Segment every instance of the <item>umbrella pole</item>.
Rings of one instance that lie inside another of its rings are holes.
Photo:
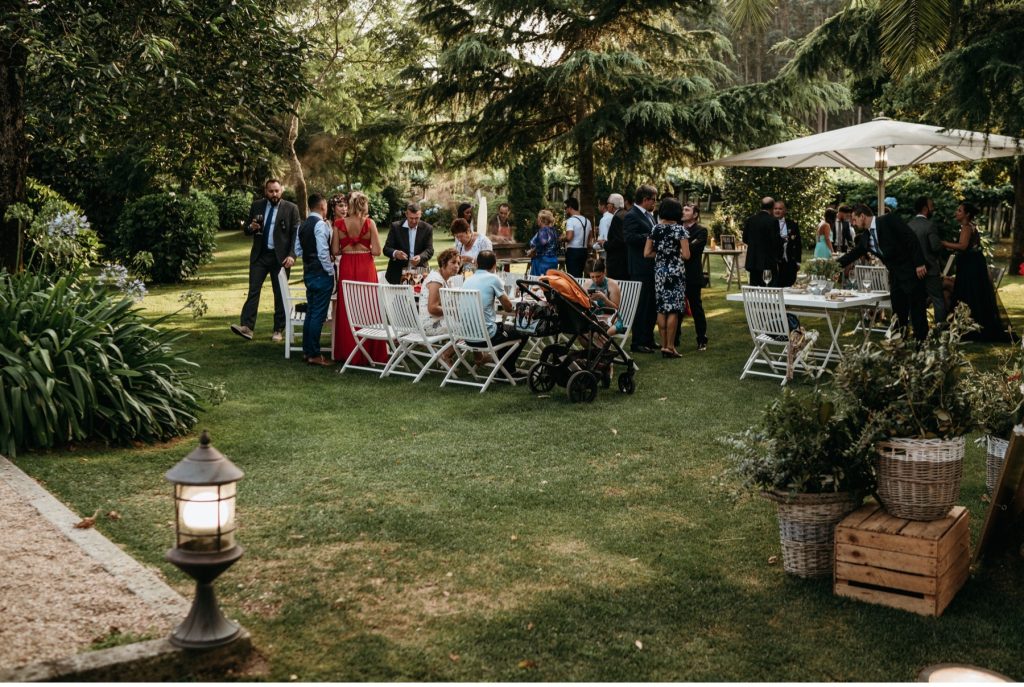
[[[878,169],[877,196],[877,208],[876,212],[877,216],[881,216],[884,211],[885,183],[885,169]]]

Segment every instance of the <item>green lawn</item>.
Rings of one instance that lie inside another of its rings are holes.
[[[211,308],[201,321],[178,315],[173,321],[190,332],[187,357],[201,364],[202,381],[226,384],[227,400],[201,417],[216,446],[247,473],[239,488],[240,540],[247,552],[217,587],[226,612],[249,628],[274,680],[415,680],[904,681],[932,662],[967,662],[1024,679],[1024,565],[1019,560],[994,563],[977,572],[941,618],[934,619],[833,597],[829,583],[793,579],[768,560],[781,554],[772,503],[756,498],[734,505],[710,485],[723,466],[725,450],[715,439],[745,427],[781,389],[775,381],[737,379],[750,345],[740,305],[725,302],[721,280],[706,294],[711,350],[696,354],[688,321],[680,361],[643,356],[634,397],[603,390],[592,405],[570,406],[562,389],[537,399],[524,388],[495,387],[483,395],[463,386],[440,389],[435,376],[414,387],[409,380],[310,368],[269,341],[272,298],[266,286],[255,341],[247,344],[227,329],[238,318],[246,283],[248,239],[222,234],[217,259],[189,288],[201,289]],[[161,559],[174,538],[171,491],[162,474],[197,444],[194,435],[166,445],[114,449],[98,446],[20,457],[16,462],[79,513],[117,509],[124,519],[99,523],[100,530],[145,563],[159,566],[180,591],[191,593],[185,577]],[[970,443],[961,500],[970,510],[975,539],[984,513],[984,455]],[[1024,324],[1024,278],[1009,276],[1000,292],[1017,326]],[[144,303],[155,315],[174,311],[180,289],[157,288]],[[995,359],[993,348],[973,345],[972,357]]]

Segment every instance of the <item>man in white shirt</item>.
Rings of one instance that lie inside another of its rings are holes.
[[[302,333],[304,359],[308,364],[327,367],[334,364],[321,353],[320,338],[329,308],[335,282],[334,264],[330,254],[331,226],[323,219],[327,210],[327,199],[319,194],[313,194],[308,198],[309,215],[300,227],[295,238],[294,254],[303,260],[303,278],[307,291],[307,312]]]
[[[604,244],[607,240],[614,214],[619,208],[612,204],[612,198],[610,195],[608,201],[605,205],[605,211],[599,222],[597,242],[599,249],[603,249]]]
[[[565,228],[566,253],[565,258],[566,272],[577,278],[583,277],[588,251],[588,239],[592,231],[592,223],[579,212],[579,200],[571,196],[565,202],[566,221]]]
[[[494,253],[488,249],[480,252],[476,258],[477,271],[464,282],[462,288],[480,291],[485,322],[492,344],[496,345],[515,340],[519,341],[512,354],[504,363],[505,370],[511,375],[516,376],[516,362],[527,340],[518,334],[511,325],[497,324],[494,306],[495,301],[499,301],[506,312],[513,312],[514,306],[505,291],[503,281],[495,275],[497,261]]]

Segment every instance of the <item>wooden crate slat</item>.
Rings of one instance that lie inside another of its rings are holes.
[[[858,565],[841,561],[836,561],[835,577],[846,581],[859,582],[884,587],[888,587],[919,594],[935,595],[939,593],[939,585],[937,577],[910,574],[891,570],[887,570],[868,565]]]
[[[863,565],[872,565],[880,568],[922,575],[936,576],[938,560],[934,558],[847,544],[836,543],[836,560]]]
[[[836,528],[835,541],[853,545],[890,551],[895,550],[926,557],[935,557],[937,552],[937,543],[933,540],[912,538],[899,535],[851,528],[841,524]]]
[[[875,513],[880,509],[880,504],[872,502],[866,504],[846,517],[842,522],[850,526],[858,526],[865,520]]]
[[[836,582],[835,593],[840,596],[857,599],[866,602],[881,605],[908,611],[923,615],[936,615],[933,611],[935,604],[934,599],[913,597],[901,594],[851,585],[845,582]]]

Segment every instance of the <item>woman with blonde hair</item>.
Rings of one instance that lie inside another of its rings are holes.
[[[537,221],[539,228],[529,242],[531,247],[529,254],[532,258],[530,274],[534,276],[542,276],[550,269],[557,269],[558,263],[558,235],[554,228],[554,217],[552,212],[546,208],[538,212]]]
[[[341,285],[342,281],[378,282],[374,259],[382,251],[380,239],[376,225],[369,216],[368,198],[363,194],[357,191],[352,193],[349,199],[348,213],[337,226],[332,236],[332,254],[340,255],[338,278],[337,304],[334,321],[335,331],[333,356],[336,361],[345,361],[356,347],[355,341],[350,328]],[[364,347],[370,354],[372,361],[367,361],[361,352],[351,361],[357,365],[365,365],[372,362],[385,363],[388,358],[387,344],[382,341],[364,342]]]

